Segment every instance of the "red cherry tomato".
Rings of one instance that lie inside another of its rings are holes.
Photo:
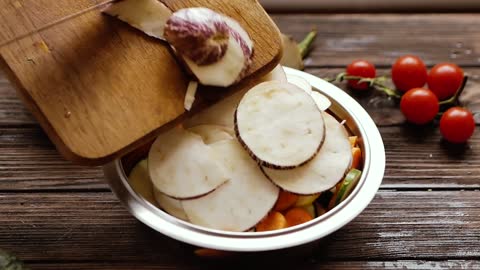
[[[442,116],[440,122],[440,131],[443,137],[448,141],[454,143],[463,143],[467,141],[472,135],[474,131],[475,127],[475,123],[474,118],[471,112],[463,108],[457,107],[452,107],[445,112]]]
[[[434,66],[430,71],[427,79],[428,85],[430,90],[435,93],[439,100],[444,100],[452,97],[461,86],[464,77],[464,73],[462,69],[455,64],[451,63],[442,63]]]
[[[374,65],[371,63],[367,61],[363,60],[356,60],[349,64],[346,71],[347,75],[364,77],[365,78],[375,78],[376,74],[376,70]],[[359,90],[365,90],[369,88],[369,84],[366,82],[358,83],[358,80],[348,80],[348,84],[352,89]]]
[[[409,55],[398,58],[394,64],[393,64],[391,73],[393,82],[398,90],[405,92],[413,88],[422,87],[424,86],[427,80],[427,70],[425,65],[421,59],[415,56]]]
[[[439,110],[439,103],[437,98],[433,92],[427,89],[421,88],[413,88],[405,93],[401,98],[400,107],[401,111],[409,122],[420,125],[425,124],[429,122],[434,119],[437,114]]]

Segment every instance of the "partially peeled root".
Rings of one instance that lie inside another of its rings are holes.
[[[207,8],[197,7],[181,9],[173,13],[158,0],[124,0],[113,3],[103,10],[103,12],[120,19],[150,36],[167,41],[174,49],[201,84],[214,86],[227,87],[239,81],[244,77],[250,66],[253,53],[253,43],[247,32],[242,28],[240,24],[231,18]]]

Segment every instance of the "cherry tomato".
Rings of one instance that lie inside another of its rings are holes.
[[[427,69],[425,65],[421,59],[415,56],[410,55],[406,55],[401,57],[397,59],[395,63],[393,64],[391,73],[393,82],[398,90],[405,92],[413,88],[422,87],[424,86],[427,80]]]
[[[474,131],[475,127],[475,123],[474,118],[471,112],[466,109],[459,107],[453,107],[444,112],[440,120],[440,131],[443,137],[448,141],[454,143],[463,143],[467,141],[472,135]]]
[[[401,111],[409,122],[420,125],[425,124],[429,122],[434,119],[437,114],[439,110],[439,103],[437,98],[433,92],[427,89],[421,88],[413,88],[405,93],[401,98],[400,107]]]
[[[435,93],[439,100],[447,99],[454,95],[461,86],[464,78],[464,73],[462,69],[455,64],[451,63],[442,63],[434,66],[430,71],[427,79],[428,85],[430,90]]]
[[[367,78],[375,78],[376,74],[376,70],[374,65],[371,63],[367,61],[363,60],[356,60],[349,64],[346,71],[347,75],[364,77]],[[358,83],[358,80],[348,80],[348,84],[352,89],[359,90],[365,90],[369,88],[369,84],[366,82]]]

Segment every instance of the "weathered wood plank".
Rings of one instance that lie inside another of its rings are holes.
[[[404,123],[405,119],[399,109],[399,100],[389,99],[382,92],[373,90],[365,91],[357,91],[348,89],[346,82],[335,84],[339,87],[344,90],[357,100],[368,112],[378,126],[383,126],[400,125]],[[475,68],[463,67],[465,74],[469,76],[468,82],[460,98],[461,103],[475,113],[477,124],[480,124],[480,90],[480,68]],[[340,73],[345,72],[347,63],[343,68],[308,68],[304,71],[323,79],[333,78]],[[377,68],[377,76],[385,76],[390,77],[391,68]],[[395,87],[389,78],[384,84],[393,89]]]
[[[68,261],[127,261],[162,262],[172,266],[183,263],[187,254],[183,246],[149,229],[131,217],[111,193],[73,193],[16,193],[0,194],[0,246],[15,253],[24,260],[45,261],[63,260]],[[433,259],[437,260],[456,259],[477,259],[480,255],[480,208],[479,191],[419,192],[396,192],[380,191],[367,209],[349,225],[334,234],[314,252],[313,260],[364,260]]]
[[[315,47],[306,63],[309,66],[342,66],[351,61],[360,58],[366,58],[379,65],[391,65],[396,58],[405,54],[414,54],[420,56],[429,65],[445,61],[452,61],[462,65],[478,66],[480,62],[480,37],[477,30],[480,20],[478,14],[339,14],[276,14],[272,16],[282,32],[292,35],[295,39],[301,40],[312,27],[318,30],[319,35],[315,43]]]
[[[61,157],[41,129],[36,125],[31,127],[7,128],[0,128],[0,191],[19,190],[35,190],[96,189],[105,189],[108,187],[103,180],[103,174],[100,168],[75,165]]]
[[[15,90],[11,84],[6,78],[4,73],[0,70],[0,125],[4,126],[7,125],[30,124],[37,124],[33,117],[24,106],[16,94]]]
[[[341,261],[319,262],[312,261],[302,267],[297,264],[295,269],[328,270],[365,270],[384,269],[388,270],[401,269],[422,269],[426,270],[435,269],[476,269],[480,268],[480,261],[453,260],[443,261],[398,260],[400,261]],[[32,268],[38,270],[55,270],[59,269],[70,270],[82,270],[86,269],[93,270],[128,270],[132,269],[145,270],[161,270],[174,269],[171,265],[160,262],[147,263],[143,262],[132,263],[130,262],[124,262],[120,263],[71,263],[31,264]],[[212,269],[204,264],[197,264],[195,265],[181,266],[181,269]],[[209,265],[210,267],[215,266],[223,266],[218,261]],[[180,269],[180,265],[176,265],[175,269]],[[224,265],[231,268],[231,266]]]
[[[0,126],[27,125],[36,125],[37,123],[18,98],[11,84],[7,80],[0,71]],[[398,104],[392,101],[387,100],[378,95],[372,95],[372,91],[366,93],[358,94],[350,92],[367,110],[372,115],[378,126],[393,125],[404,123],[404,119],[398,109]],[[462,99],[468,107],[479,114],[478,119],[480,122],[480,92],[476,91],[480,86],[480,67],[474,68],[464,67],[465,72],[469,75],[469,81]],[[345,63],[343,68],[307,68],[305,71],[321,78],[331,78],[340,72],[344,72],[345,68],[348,63]],[[378,75],[389,75],[391,70],[384,68],[378,68]],[[340,87],[347,90],[346,83],[337,85]]]
[[[480,154],[476,146],[480,143],[480,135],[478,131],[471,140],[469,145],[462,147],[451,147],[442,142],[438,128],[430,127],[420,130],[408,125],[385,127],[380,128],[386,149],[387,163],[385,176],[381,188],[396,189],[421,188],[419,189],[440,188],[471,189],[480,188],[478,177],[480,173]],[[2,154],[0,158],[0,190],[57,190],[80,189],[108,189],[103,180],[103,175],[100,168],[79,166],[63,160],[38,126],[18,128],[0,128],[0,147]]]

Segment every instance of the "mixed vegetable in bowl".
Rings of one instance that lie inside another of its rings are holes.
[[[362,151],[359,145],[359,138],[348,133],[342,122],[336,119],[328,109],[328,99],[316,91],[312,91],[310,84],[301,78],[286,76],[280,67],[263,79],[267,81],[267,90],[281,88],[286,85],[301,96],[308,97],[314,92],[323,97],[310,108],[321,116],[315,120],[322,122],[323,134],[312,142],[319,140],[320,147],[310,147],[311,153],[303,154],[302,158],[289,159],[291,163],[278,165],[278,161],[284,161],[288,154],[270,153],[267,159],[277,167],[261,162],[267,158],[260,145],[273,145],[284,140],[264,126],[275,126],[279,130],[278,125],[268,125],[268,121],[262,121],[262,132],[270,132],[265,141],[259,143],[253,137],[253,143],[258,145],[248,147],[238,139],[244,133],[241,128],[235,128],[235,115],[239,112],[238,107],[249,103],[245,96],[253,90],[239,92],[185,121],[182,126],[160,135],[150,148],[147,159],[142,160],[129,172],[129,183],[136,192],[150,202],[175,217],[207,228],[231,231],[270,231],[298,225],[309,221],[326,213],[347,198],[361,176],[362,160]],[[301,132],[295,140],[303,140],[290,147],[307,148],[312,144],[303,139]],[[288,119],[278,121],[292,125],[299,124],[298,117],[291,113]],[[262,117],[257,110],[254,117],[257,121],[249,120],[249,123],[258,123],[258,119],[273,113],[266,111]],[[256,125],[251,125],[246,128],[254,130]],[[257,92],[263,92],[256,85]],[[282,99],[273,103],[283,103]],[[258,84],[265,87],[265,82]],[[286,132],[292,131],[287,127]],[[306,121],[303,125],[309,126]],[[288,82],[294,82],[297,86]]]
[[[313,91],[309,82],[294,75],[286,76],[280,65],[269,74],[260,80],[252,87],[241,90],[204,111],[188,119],[181,125],[159,135],[149,149],[147,158],[139,162],[130,172],[129,179],[131,187],[146,199],[174,217],[211,229],[240,232],[252,230],[257,231],[267,231],[286,228],[304,223],[328,211],[345,199],[359,180],[361,173],[357,168],[361,162],[361,152],[354,137],[350,137],[344,125],[328,110],[331,104],[329,99],[317,91]],[[156,38],[165,40],[191,75],[191,81],[186,92],[185,109],[189,110],[194,102],[198,84],[227,88],[243,79],[251,63],[254,47],[249,35],[235,20],[206,8],[199,7],[183,9],[172,12],[160,2],[152,0],[127,0],[109,5],[104,12],[120,19]],[[297,54],[299,59],[302,50],[298,47]]]

